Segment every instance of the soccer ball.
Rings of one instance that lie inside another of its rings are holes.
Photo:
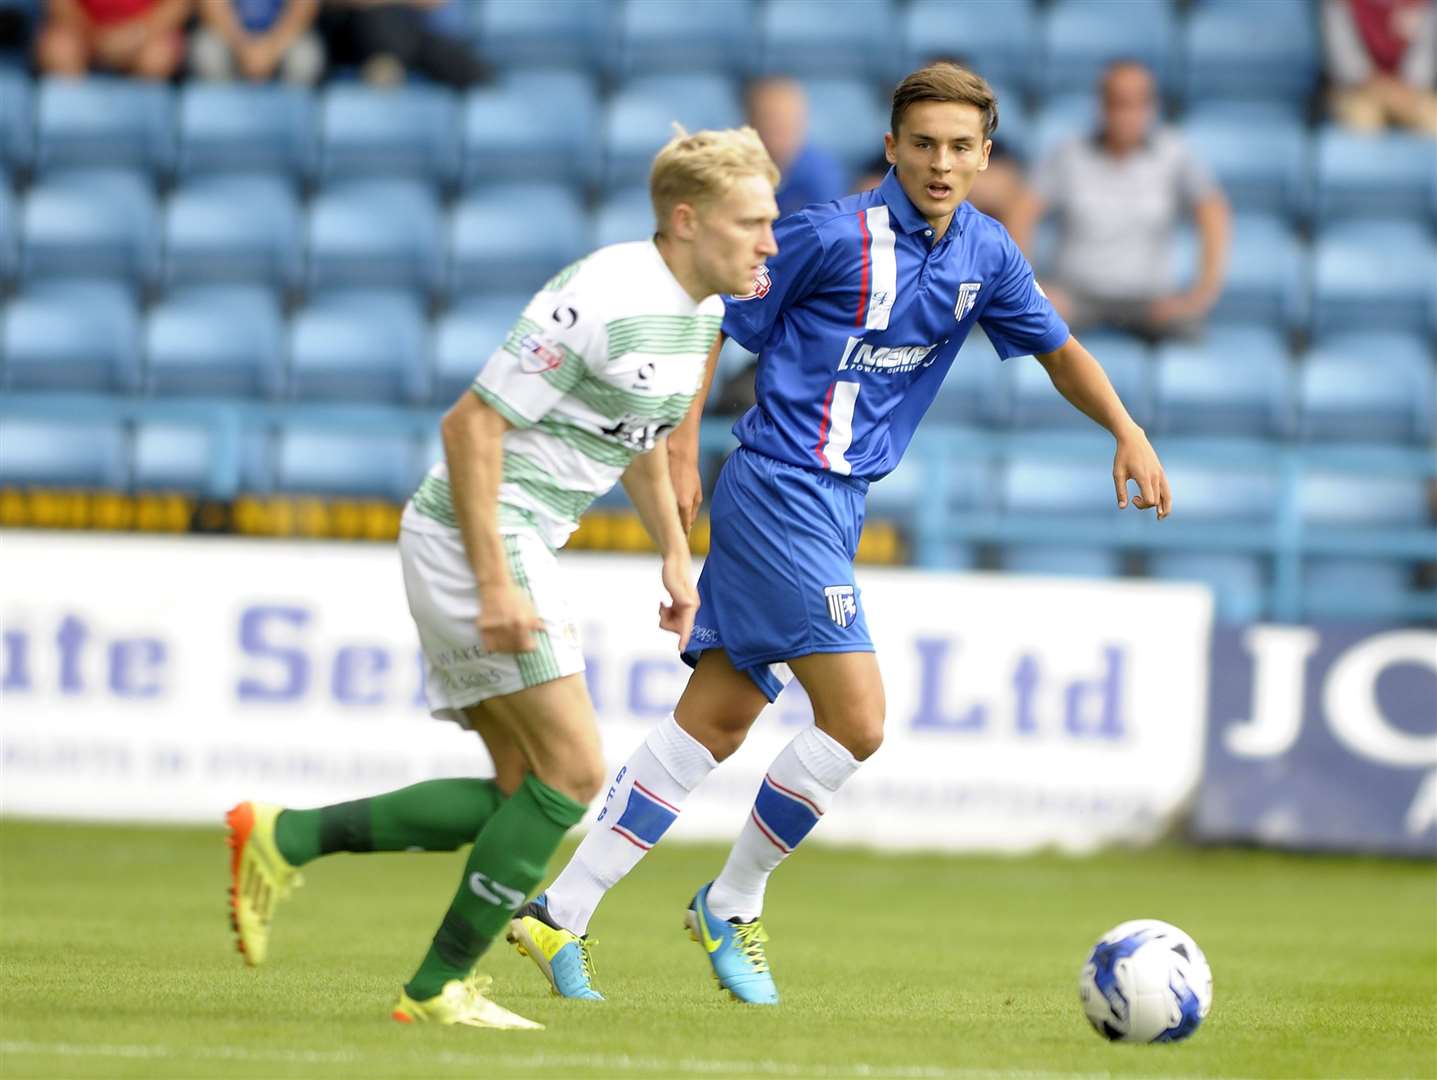
[[[1212,1000],[1212,975],[1206,958],[1193,939],[1177,927],[1154,919],[1125,921],[1098,940],[1079,976],[1079,993],[1088,1021],[1109,1040],[1131,1042],[1174,1042],[1190,1037],[1210,1011]]]

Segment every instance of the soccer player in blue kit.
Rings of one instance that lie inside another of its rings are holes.
[[[1002,358],[1034,354],[1069,402],[1111,432],[1117,442],[1113,470],[1118,508],[1127,506],[1129,479],[1140,487],[1133,505],[1168,516],[1171,495],[1157,454],[1128,414],[1102,370],[1049,304],[1020,250],[1001,225],[964,202],[978,172],[985,168],[997,119],[996,101],[985,80],[953,64],[938,63],[912,73],[895,89],[885,151],[893,168],[877,189],[799,211],[776,224],[777,249],[748,296],[727,298],[722,332],[758,355],[755,405],[734,426],[740,445],[721,469],[711,507],[711,549],[699,580],[700,607],[685,660],[695,669],[672,715],[654,728],[616,775],[596,824],[551,886],[515,915],[509,938],[539,966],[559,995],[596,999],[586,931],[601,898],[662,836],[693,789],[740,745],[760,712],[794,676],[810,696],[815,719],[773,760],[722,872],[694,894],[684,917],[692,937],[703,946],[720,986],[743,1003],[774,1004],[779,998],[765,954],[761,911],[768,876],[814,827],[840,788],[883,741],[884,690],[853,569],[868,485],[894,469],[972,326],[980,323]],[[669,441],[681,511],[690,523],[698,505],[697,428],[702,396]]]

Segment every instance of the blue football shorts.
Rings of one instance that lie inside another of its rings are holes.
[[[693,667],[704,650],[723,648],[736,668],[747,673],[772,702],[792,675],[785,661],[817,653],[874,651],[852,567],[864,519],[866,481],[793,466],[740,447],[725,461],[710,504],[711,546],[699,579],[700,608],[684,660]]]

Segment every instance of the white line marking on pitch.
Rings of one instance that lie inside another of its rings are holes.
[[[578,1069],[700,1075],[726,1074],[789,1077],[868,1078],[875,1080],[1093,1080],[1108,1080],[1112,1074],[955,1068],[940,1066],[893,1066],[858,1063],[842,1065],[809,1065],[769,1060],[731,1061],[700,1059],[668,1059],[614,1055],[503,1055],[441,1051],[430,1054],[404,1054],[404,1062],[528,1071],[547,1069]],[[239,1046],[173,1047],[160,1044],[89,1044],[0,1041],[0,1054],[67,1057],[99,1057],[141,1059],[210,1059],[307,1064],[354,1064],[369,1060],[366,1054],[345,1050],[269,1050]]]

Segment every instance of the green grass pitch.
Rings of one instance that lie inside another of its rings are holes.
[[[536,971],[501,942],[480,964],[496,978],[495,999],[548,1025],[543,1033],[400,1027],[386,1018],[398,986],[411,972],[458,879],[459,854],[337,856],[307,868],[307,883],[278,914],[269,965],[248,971],[233,948],[225,916],[226,854],[221,831],[38,824],[0,821],[0,1075],[7,1077],[658,1077],[859,1077],[934,1080],[996,1076],[1437,1077],[1437,868],[1431,864],[1170,848],[1089,858],[889,857],[809,846],[778,872],[769,891],[770,956],[785,1003],[777,1009],[744,1009],[715,991],[702,955],[680,928],[686,899],[720,864],[723,851],[712,847],[661,846],[610,898],[593,925],[602,1004],[551,1000]],[[1192,932],[1211,960],[1216,982],[1214,1013],[1190,1042],[1176,1046],[1111,1046],[1088,1029],[1075,995],[1077,969],[1098,934],[1133,917],[1161,917]]]

